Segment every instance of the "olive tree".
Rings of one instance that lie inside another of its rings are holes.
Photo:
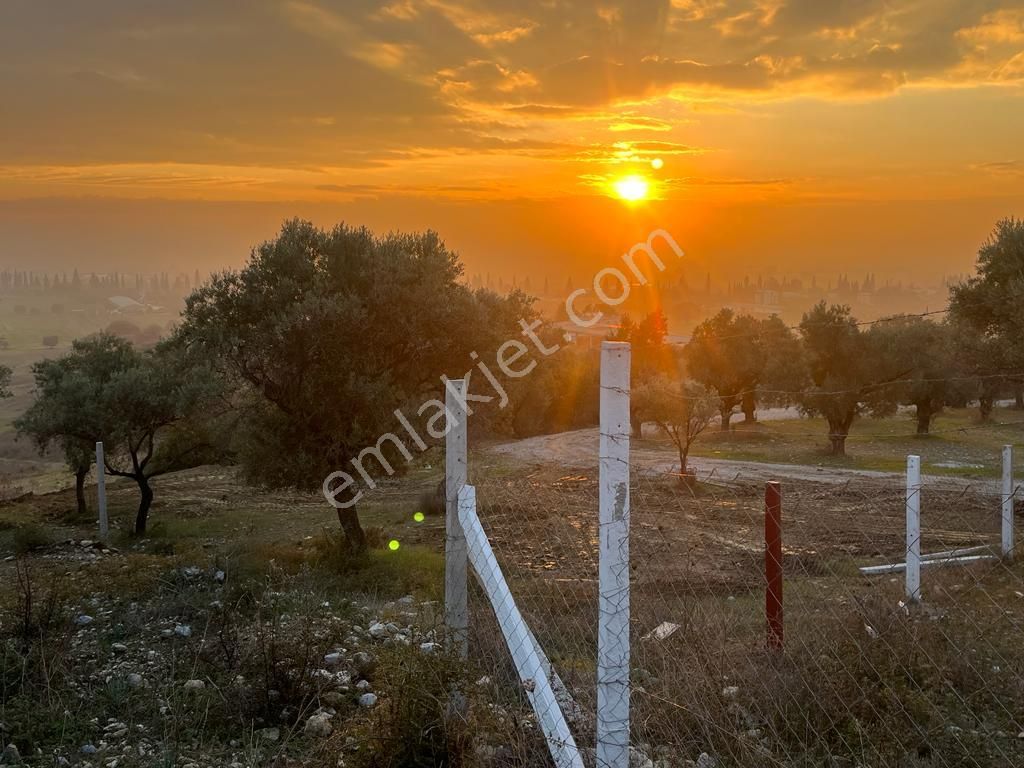
[[[17,423],[18,429],[42,442],[59,441],[82,482],[88,470],[87,454],[96,441],[104,442],[105,474],[132,479],[139,487],[140,498],[133,527],[134,534],[144,535],[153,498],[151,478],[209,460],[211,444],[207,429],[214,414],[209,407],[215,395],[213,378],[202,368],[186,368],[186,361],[172,349],[141,352],[125,339],[102,333],[74,341],[69,354],[36,363],[33,369],[36,382],[35,401]]]
[[[680,466],[680,477],[685,479],[688,474],[688,457],[692,444],[700,434],[706,430],[716,412],[716,402],[704,386],[692,381],[682,381],[675,377],[661,375],[641,383],[635,390],[633,396],[646,420],[652,421],[670,439],[677,450]]]
[[[1020,401],[1020,373],[1024,368],[1024,275],[1024,220],[1011,217],[1000,220],[977,254],[976,275],[950,289],[950,320],[958,330],[960,351],[967,354],[957,358],[962,362],[967,362],[977,377],[977,390],[983,419],[989,417],[997,393],[1010,385]]]
[[[40,397],[25,413],[15,421],[15,427],[19,435],[31,438],[41,455],[54,444],[60,445],[67,466],[75,474],[75,490],[77,511],[81,515],[87,514],[88,507],[85,495],[85,482],[94,461],[94,445],[82,439],[65,433],[65,427],[60,418],[58,410],[52,407],[52,401]],[[52,377],[57,371],[54,366],[36,366],[34,368],[37,393],[52,386]]]
[[[747,422],[755,421],[759,389],[764,386],[775,387],[780,390],[793,385],[794,356],[800,351],[795,335],[777,316],[761,319],[746,315],[738,315],[727,307],[701,323],[695,328],[684,354],[689,376],[717,393],[722,431],[729,431],[732,414],[737,406],[741,408]]]
[[[854,420],[862,413],[881,415],[892,412],[896,405],[895,394],[890,385],[910,373],[912,369],[905,366],[883,345],[877,344],[877,337],[863,331],[846,306],[828,305],[823,301],[805,313],[799,326],[803,351],[802,358],[809,382],[800,397],[801,408],[807,413],[822,416],[828,423],[830,453],[839,456],[845,455],[845,444]]]
[[[953,328],[947,324],[916,316],[898,316],[874,325],[867,334],[874,356],[899,362],[908,371],[904,377],[892,384],[889,390],[892,399],[915,408],[917,435],[925,435],[929,433],[932,420],[957,394],[962,385],[957,376],[956,345]]]
[[[379,461],[360,464],[370,477],[401,469],[399,454],[406,446],[381,436],[400,434],[395,410],[439,395],[442,375],[461,376],[474,365],[473,351],[482,361],[503,341],[520,336],[516,318],[531,318],[530,300],[518,292],[502,298],[488,291],[473,291],[462,282],[462,265],[435,233],[373,235],[369,230],[340,225],[327,232],[299,219],[286,222],[276,238],[255,248],[243,269],[217,274],[188,298],[182,321],[171,342],[209,360],[246,406],[237,453],[250,480],[267,486],[318,490],[332,473],[343,471],[371,445]],[[356,505],[361,490],[348,483],[335,496],[338,520],[350,549],[357,554],[367,548]],[[471,393],[483,387],[479,373],[471,379]]]
[[[1019,365],[1024,358],[1024,314],[1020,311],[1024,303],[1024,220],[1009,217],[998,222],[993,232],[978,251],[975,275],[963,283],[950,287],[950,311],[955,320],[968,322],[985,335],[1004,339],[1014,354],[1006,361],[1010,365]]]

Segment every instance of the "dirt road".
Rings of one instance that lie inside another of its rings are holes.
[[[896,484],[904,482],[904,475],[900,473],[819,466],[696,457],[691,457],[689,464],[700,480],[730,480],[763,481],[775,479],[789,479],[832,484],[845,483],[853,479],[868,479]],[[496,445],[491,450],[527,463],[552,464],[583,469],[596,468],[598,461],[599,433],[597,427],[549,435],[544,435]],[[661,445],[647,439],[640,441],[634,440],[631,449],[631,462],[634,468],[646,473],[662,473],[679,472],[679,462],[669,445]],[[993,480],[971,480],[970,485],[998,494],[998,482]],[[924,475],[923,482],[951,482],[949,477]]]

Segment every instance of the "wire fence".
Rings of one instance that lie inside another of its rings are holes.
[[[903,482],[861,478],[838,484],[786,481],[782,484],[785,648],[774,652],[766,646],[764,483],[739,477],[708,481],[634,472],[631,482],[630,635],[631,765],[803,766],[995,766],[1024,765],[1024,569],[999,557],[1001,496],[993,482],[929,481],[921,491],[921,552],[988,549],[993,558],[923,568],[921,603],[907,602],[902,572],[865,576],[859,567],[903,562],[906,552],[906,502]],[[594,765],[595,660],[598,637],[598,473],[539,466],[528,473],[498,477],[482,472],[476,483],[477,511],[517,606],[575,705],[569,724],[586,764]],[[515,690],[502,645],[487,641],[489,605],[474,598],[470,652],[495,672],[487,683]],[[549,764],[543,745],[533,756],[537,764]]]
[[[1012,476],[1012,447],[993,455],[993,468],[1003,465],[1001,480],[921,479],[919,457],[908,457],[907,474],[827,473],[818,478],[802,471],[766,484],[764,464],[749,476],[675,475],[632,467],[629,458],[629,347],[609,342],[602,349],[600,446],[591,470],[539,464],[527,470],[498,465],[467,467],[463,436],[449,442],[448,564],[466,550],[479,586],[468,601],[463,566],[448,571],[449,629],[466,627],[470,658],[489,672],[479,681],[500,704],[502,718],[523,722],[492,756],[502,764],[611,768],[669,768],[673,766],[1024,766],[1024,568],[1012,556],[1017,493]],[[468,619],[450,609],[466,603]]]

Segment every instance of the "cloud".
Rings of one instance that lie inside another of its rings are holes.
[[[671,123],[656,118],[632,115],[624,115],[622,120],[613,123],[608,126],[609,130],[615,132],[640,131],[652,131],[663,132],[671,130],[673,126]]]
[[[1008,99],[1019,99],[1024,81],[1024,8],[1019,0],[602,0],[601,4],[529,0],[267,0],[249,5],[243,15],[230,3],[184,0],[171,4],[123,0],[62,4],[10,0],[0,6],[0,104],[4,105],[0,163],[7,167],[111,169],[107,176],[81,171],[82,183],[124,185],[144,175],[121,177],[125,167],[177,166],[182,183],[208,183],[224,167],[286,170],[316,187],[344,182],[375,187],[413,173],[417,190],[429,174],[444,175],[461,162],[469,175],[492,179],[522,171],[557,173],[557,162],[620,165],[635,156],[703,153],[717,134],[690,135],[704,124],[724,125],[728,139],[752,148],[761,139],[740,127],[751,111],[850,99],[872,103],[914,87],[932,93],[998,85]],[[245,183],[270,185],[262,169],[254,182],[239,170],[228,175]],[[665,143],[608,141],[635,135],[665,138]],[[163,167],[145,183],[163,184]]]
[[[976,164],[973,169],[996,175],[1008,175],[1013,176],[1024,175],[1024,161],[1015,160],[1009,161],[995,161]]]

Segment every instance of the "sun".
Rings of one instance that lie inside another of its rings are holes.
[[[647,179],[637,175],[632,175],[616,180],[613,185],[614,190],[619,198],[628,201],[638,201],[646,199],[649,193],[650,185]]]

